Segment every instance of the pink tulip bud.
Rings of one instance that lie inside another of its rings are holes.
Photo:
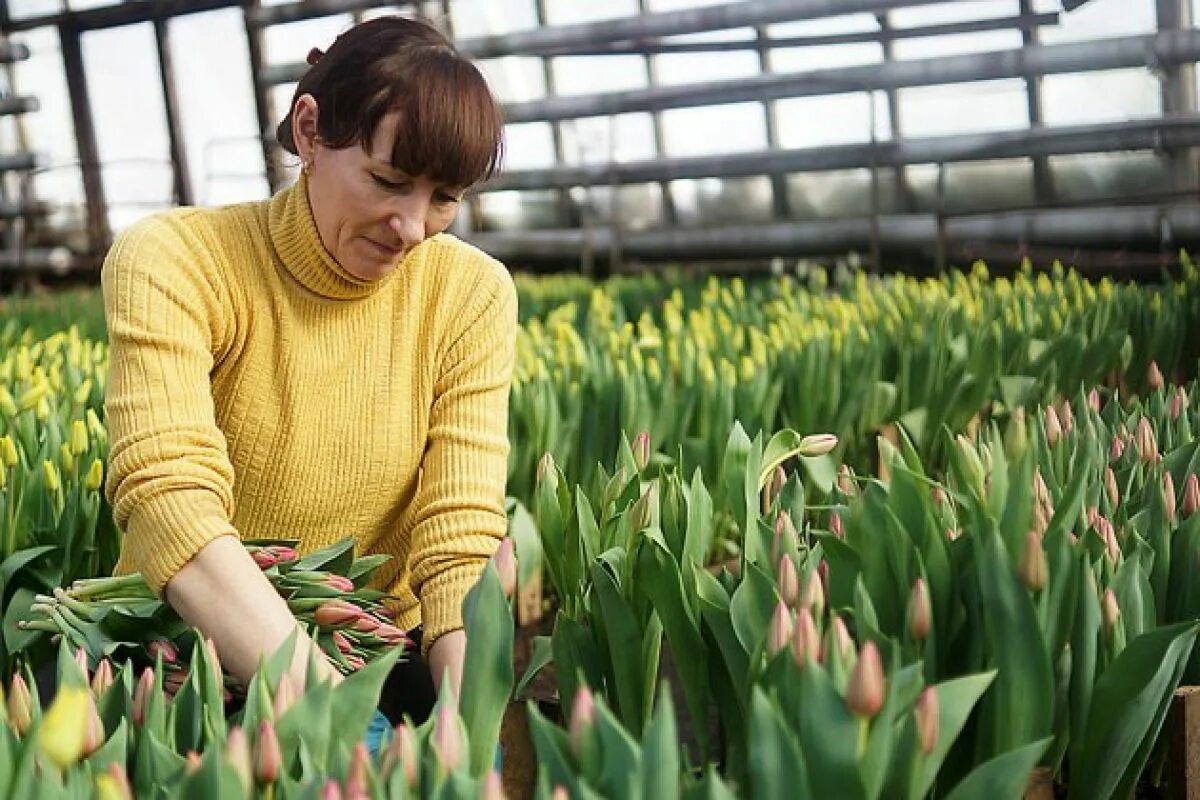
[[[799,454],[808,457],[815,457],[827,454],[835,448],[838,442],[838,437],[832,434],[816,434],[803,437],[799,446]]]
[[[355,591],[355,586],[353,580],[341,575],[328,575],[324,581],[324,585],[339,592],[347,593],[351,593]]]
[[[1031,531],[1026,534],[1023,552],[1018,568],[1019,576],[1028,589],[1036,593],[1042,591],[1048,583],[1048,564],[1045,552],[1042,546],[1040,536],[1036,531]]]
[[[257,736],[254,748],[254,770],[255,778],[260,785],[273,784],[278,778],[282,768],[282,754],[274,726],[270,721],[264,720],[259,723]]]
[[[1200,480],[1194,472],[1188,476],[1185,484],[1181,512],[1184,519],[1189,518],[1200,509]]]
[[[335,630],[332,634],[332,639],[335,645],[342,654],[350,654],[353,649],[353,645],[345,635],[341,631]]]
[[[449,774],[456,771],[462,762],[462,746],[456,709],[450,703],[440,703],[431,736],[433,749],[439,763]]]
[[[1181,415],[1186,404],[1186,394],[1183,387],[1178,387],[1177,391],[1173,394],[1170,409],[1170,416],[1172,421],[1178,420]]]
[[[199,771],[202,765],[202,761],[198,752],[194,750],[189,750],[185,757],[185,775],[192,775]]]
[[[365,743],[360,741],[355,744],[345,786],[345,800],[369,800],[368,778],[370,754]]]
[[[514,540],[507,536],[502,539],[499,547],[493,558],[493,564],[495,568],[503,591],[506,597],[511,599],[515,594],[517,586],[517,565],[515,557]]]
[[[1164,378],[1156,362],[1152,359],[1147,370],[1147,383],[1149,388],[1152,392],[1156,392],[1162,388],[1164,384]]]
[[[324,785],[321,792],[321,800],[344,800],[342,792],[337,780],[333,778],[329,778]]]
[[[551,800],[570,800],[570,794],[567,788],[561,784],[555,786],[552,792]]]
[[[833,643],[837,650],[839,655],[843,661],[847,661],[851,658],[855,656],[855,645],[844,622],[840,616],[834,615],[832,621]]]
[[[410,642],[405,631],[386,623],[381,623],[374,632],[376,636],[382,639],[389,645],[396,646],[406,644]]]
[[[1073,413],[1069,401],[1064,401],[1061,408],[1060,415],[1060,422],[1063,434],[1070,434],[1074,426]]]
[[[500,773],[493,768],[487,772],[484,779],[484,783],[481,795],[481,800],[504,800],[504,796],[502,778]]]
[[[120,800],[133,800],[133,795],[131,786],[126,772],[122,763],[118,761],[113,761],[108,765],[107,773],[111,779],[116,790],[116,797]]]
[[[75,650],[74,659],[81,671],[81,672],[85,679],[89,676],[90,673],[88,656],[85,650],[81,646]]]
[[[144,723],[150,695],[154,691],[155,675],[153,667],[147,667],[142,673],[136,686],[132,703],[132,717],[135,726],[140,728]]]
[[[632,444],[632,451],[635,463],[639,472],[644,472],[650,460],[651,455],[650,438],[649,433],[644,431],[637,434]]]
[[[266,548],[276,559],[276,564],[286,564],[299,560],[299,554],[295,549],[289,546],[277,545],[273,545]]]
[[[1119,606],[1115,595],[1111,589],[1106,589],[1102,601],[1102,615],[1105,629],[1110,635],[1115,628],[1120,618],[1121,614]]]
[[[1040,470],[1035,471],[1033,482],[1034,482],[1034,494],[1036,502],[1048,502],[1051,498],[1049,490]]]
[[[914,708],[914,713],[917,731],[922,753],[927,756],[932,753],[938,740],[940,711],[937,691],[933,686],[927,686],[921,693]]]
[[[20,672],[14,672],[7,700],[8,721],[19,735],[24,735],[29,729],[32,723],[32,697],[28,685]]]
[[[778,586],[780,598],[790,608],[795,607],[799,597],[800,589],[799,580],[794,563],[789,556],[784,555],[779,559],[778,578]]]
[[[1175,523],[1176,513],[1176,493],[1172,475],[1169,471],[1163,471],[1162,488],[1166,521],[1170,524]]]
[[[539,461],[536,470],[536,481],[540,483],[545,480],[554,480],[556,483],[556,466],[554,458],[550,452],[546,452]]]
[[[908,626],[910,634],[917,643],[923,641],[929,636],[932,626],[932,612],[929,592],[924,579],[918,576],[910,594],[908,612]]]
[[[953,542],[957,540],[961,535],[961,530],[952,528],[946,528],[945,533],[945,537],[949,542]]]
[[[1120,437],[1114,437],[1110,445],[1110,453],[1109,455],[1110,463],[1114,463],[1120,459],[1124,452],[1125,447],[1124,442]]]
[[[797,665],[803,667],[810,663],[819,663],[821,659],[820,646],[820,637],[816,627],[812,613],[806,608],[801,607],[797,612],[792,641],[792,653]]]
[[[641,531],[649,527],[653,521],[652,500],[653,486],[644,492],[630,508],[628,513],[631,527],[634,531]]]
[[[354,630],[363,633],[375,633],[383,623],[381,623],[371,616],[366,614],[362,614],[356,619],[355,619],[350,627]]]
[[[792,634],[793,623],[791,613],[787,605],[780,600],[775,607],[769,632],[767,651],[769,655],[773,656],[789,645]]]
[[[416,740],[413,730],[404,722],[395,728],[395,734],[384,759],[383,772],[389,775],[392,768],[398,768],[402,770],[406,787],[410,790],[416,788],[418,776],[418,761]]]
[[[777,466],[773,473],[771,478],[764,487],[761,497],[761,513],[766,516],[770,511],[776,498],[778,498],[783,488],[786,483],[787,477],[786,473],[782,466]]]
[[[844,539],[845,535],[844,525],[841,517],[839,513],[833,510],[830,514],[830,530],[838,539]]]
[[[229,729],[223,753],[225,763],[236,773],[242,784],[244,792],[248,794],[253,788],[254,782],[252,759],[249,743],[242,727],[236,725]]]
[[[1047,406],[1045,410],[1044,428],[1045,436],[1048,445],[1052,448],[1056,446],[1063,433],[1063,429],[1057,412],[1053,406]]]
[[[102,658],[98,664],[91,681],[91,688],[94,695],[97,699],[102,698],[114,682],[114,677],[111,662],[106,658]]]
[[[826,595],[820,569],[810,572],[805,581],[803,594],[800,599],[800,607],[811,610],[815,619],[819,619],[823,614],[826,604]]]
[[[846,703],[851,712],[862,718],[872,718],[878,714],[882,707],[885,695],[885,682],[880,655],[877,646],[869,639],[863,646],[850,676],[846,692]]]
[[[855,496],[856,488],[853,471],[847,464],[841,464],[838,470],[837,485],[840,492],[847,497]]]
[[[164,664],[175,664],[178,659],[178,651],[174,644],[168,640],[164,639],[154,639],[146,644],[146,651],[152,660],[157,658],[161,655],[162,660]]]
[[[173,699],[186,682],[189,673],[182,669],[164,669],[163,682],[163,689],[167,696]]]
[[[1101,399],[1097,389],[1092,387],[1088,395],[1088,401],[1090,408],[1098,414],[1101,410]]]
[[[572,705],[569,733],[569,739],[573,752],[577,755],[582,753],[586,736],[594,724],[595,716],[595,707],[593,695],[586,685],[581,685],[576,691]]]
[[[103,745],[106,739],[106,731],[97,709],[95,699],[89,692],[86,696],[86,717],[83,749],[81,754],[83,758],[90,756]]]
[[[270,551],[265,549],[261,549],[252,553],[251,556],[257,566],[264,571],[274,566],[278,563],[278,558]]]
[[[1115,564],[1119,561],[1121,553],[1120,546],[1111,523],[1107,518],[1102,517],[1098,519],[1097,528],[1106,546],[1106,554],[1112,563]]]
[[[351,624],[364,617],[361,609],[351,604],[334,600],[325,602],[314,611],[314,619],[319,626],[328,628],[339,627]]]
[[[1104,478],[1104,489],[1110,505],[1112,509],[1116,509],[1119,504],[1119,494],[1115,475],[1111,467],[1106,467]]]
[[[352,671],[358,671],[364,669],[366,666],[366,662],[362,657],[355,655],[347,655],[344,659]]]
[[[1160,457],[1156,440],[1153,430],[1148,420],[1144,417],[1139,420],[1135,438],[1135,444],[1142,464],[1151,465],[1157,462]]]
[[[829,579],[829,564],[827,560],[823,558],[822,559],[817,566],[816,572],[820,577],[822,588],[821,596],[823,609],[823,602],[825,595],[823,587],[828,585]]]
[[[273,700],[273,715],[276,720],[280,720],[297,700],[297,691],[290,675],[285,672],[281,677],[275,692]]]

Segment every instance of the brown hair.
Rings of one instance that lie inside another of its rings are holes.
[[[326,53],[314,49],[309,55],[310,67],[296,88],[291,107],[304,94],[312,94],[318,105],[318,135],[325,146],[338,149],[357,144],[368,148],[377,125],[388,112],[399,112],[399,122],[391,156],[392,167],[411,176],[423,175],[452,186],[467,187],[498,172],[502,151],[503,116],[481,72],[432,26],[413,19],[391,16],[366,21],[340,34]],[[280,145],[293,155],[298,153],[292,130],[291,110],[275,131]]]

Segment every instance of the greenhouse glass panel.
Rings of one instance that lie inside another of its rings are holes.
[[[244,22],[240,9],[225,9],[206,13],[178,17],[168,27],[178,97],[188,98],[180,107],[180,125],[183,130],[191,184],[197,204],[213,204],[258,199],[267,196],[269,189],[265,178],[262,148],[259,144]],[[202,35],[216,37],[228,50],[228,58],[214,59],[202,49],[191,45]],[[294,85],[283,87],[288,94],[276,107],[279,119],[286,113]]]

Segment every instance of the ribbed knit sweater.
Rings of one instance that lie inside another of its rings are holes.
[[[117,572],[141,571],[156,592],[211,540],[224,535],[298,539],[305,553],[353,535],[358,553],[393,556],[372,584],[394,595],[399,626],[423,624],[425,649],[442,634],[461,627],[461,603],[506,531],[507,413],[517,322],[516,288],[502,264],[450,235],[436,235],[419,246],[387,278],[365,283],[346,272],[320,243],[303,178],[269,200],[214,209],[181,208],[148,218],[119,235],[103,265],[102,282],[111,350],[106,402],[111,448],[106,492],[125,537]]]

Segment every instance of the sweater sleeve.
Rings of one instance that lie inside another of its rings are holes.
[[[140,571],[153,589],[161,595],[169,579],[211,540],[236,532],[231,524],[233,471],[224,438],[216,422],[209,378],[226,317],[219,293],[205,270],[210,260],[202,248],[190,244],[178,217],[157,217],[142,222],[118,237],[105,260],[101,278],[110,346],[105,406],[111,441],[106,494],[113,508],[116,523],[124,532],[119,572]]]
[[[507,434],[509,394],[514,361],[517,320],[517,294],[511,279],[505,271],[501,285],[490,296],[483,293],[469,324],[447,350],[434,390],[426,448],[422,458],[420,487],[409,509],[412,543],[409,559],[411,587],[421,602],[424,647],[426,651],[439,636],[462,627],[461,604],[508,529],[504,505],[509,447]]]

